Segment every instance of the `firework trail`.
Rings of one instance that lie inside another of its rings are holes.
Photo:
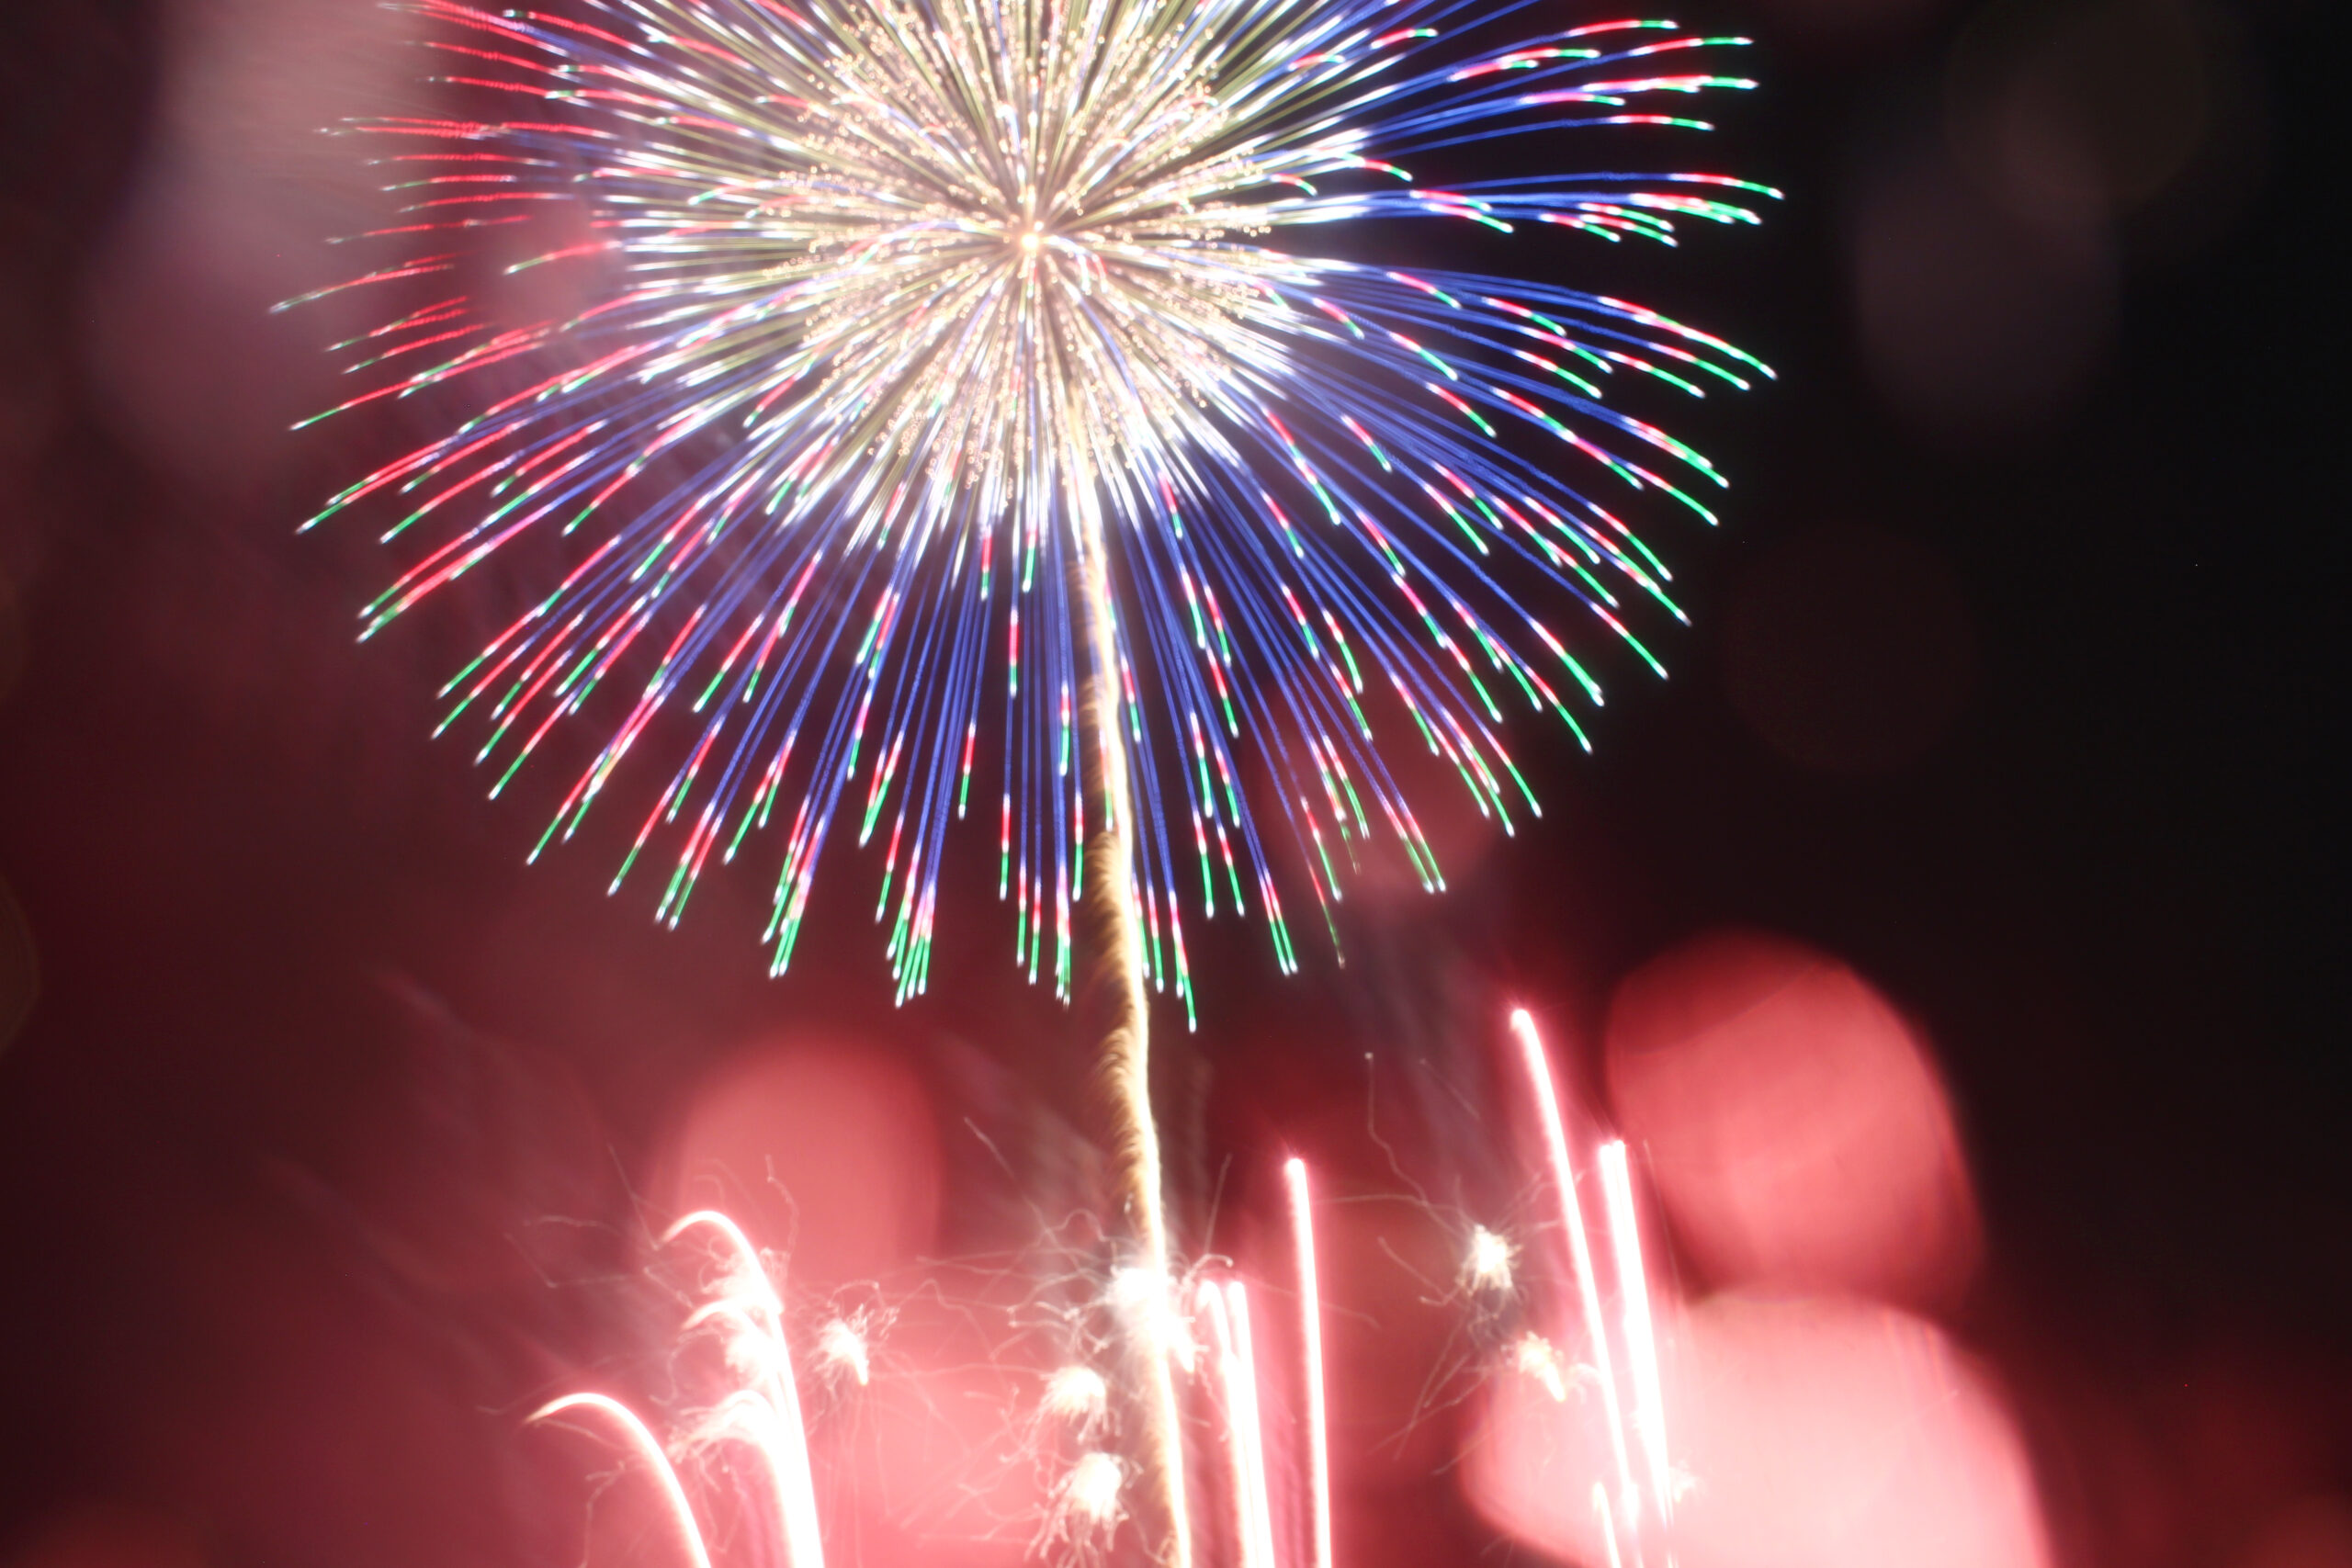
[[[690,1233],[709,1232],[717,1240],[720,1271],[716,1286],[685,1321],[687,1333],[710,1325],[725,1335],[726,1361],[739,1385],[680,1438],[680,1448],[689,1450],[725,1440],[744,1444],[758,1457],[771,1482],[774,1524],[789,1568],[823,1568],[821,1536],[797,1379],[784,1329],[784,1309],[760,1254],[730,1217],[707,1209],[685,1216],[662,1236],[664,1247]],[[692,1568],[712,1568],[711,1555],[686,1489],[663,1444],[628,1407],[607,1395],[587,1393],[564,1395],[544,1405],[530,1417],[533,1424],[592,1415],[619,1435],[626,1450],[657,1479],[665,1508]]]
[[[1613,1457],[1624,1508],[1634,1512],[1637,1495],[1628,1457],[1621,1397],[1608,1336],[1602,1327],[1599,1284],[1550,1065],[1531,1016],[1523,1010],[1515,1010],[1510,1020],[1521,1045],[1522,1065],[1536,1106],[1553,1187],[1557,1198],[1583,1320],[1591,1337]],[[1610,1509],[1604,1495],[1600,1505],[1606,1516]]]
[[[1189,1568],[1191,1533],[1182,1433],[1171,1366],[1174,1345],[1163,1328],[1173,1311],[1158,1126],[1151,1108],[1145,955],[1132,893],[1134,796],[1118,733],[1119,686],[1107,674],[1117,667],[1115,618],[1107,544],[1089,511],[1079,567],[1080,592],[1096,674],[1090,692],[1091,736],[1098,739],[1104,823],[1097,841],[1094,896],[1111,935],[1107,955],[1114,977],[1114,1018],[1102,1044],[1102,1072],[1119,1121],[1118,1184],[1142,1256],[1128,1276],[1141,1287],[1131,1345],[1150,1417],[1147,1424],[1151,1472],[1160,1479],[1160,1505],[1166,1515],[1169,1558],[1175,1568]]]
[[[1306,1425],[1312,1514],[1313,1568],[1332,1568],[1333,1557],[1327,1417],[1323,1370],[1320,1292],[1314,1238],[1311,1181],[1305,1161],[1294,1157],[1285,1163],[1284,1175],[1291,1213],[1301,1314],[1301,1344],[1307,1399]]]

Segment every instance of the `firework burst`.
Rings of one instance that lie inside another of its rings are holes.
[[[370,635],[515,541],[538,536],[561,563],[447,687],[448,722],[477,721],[500,787],[569,718],[596,745],[540,843],[569,837],[639,748],[675,759],[614,886],[658,853],[669,866],[657,908],[674,923],[707,865],[766,835],[782,854],[767,934],[777,971],[790,961],[823,851],[843,825],[883,846],[877,905],[901,997],[924,987],[948,824],[993,814],[1016,963],[1068,995],[1091,834],[1111,830],[1144,973],[1193,1005],[1187,916],[1261,912],[1284,966],[1296,959],[1269,829],[1287,829],[1327,918],[1347,863],[1385,838],[1432,888],[1442,873],[1374,729],[1409,727],[1504,826],[1536,807],[1502,734],[1506,705],[1550,711],[1572,728],[1600,694],[1588,644],[1636,637],[1632,600],[1675,616],[1665,567],[1611,509],[1635,493],[1690,508],[1722,480],[1698,453],[1602,400],[1627,372],[1695,395],[1763,369],[1730,344],[1623,300],[1527,282],[1314,257],[1277,232],[1352,220],[1428,218],[1509,231],[1531,222],[1671,243],[1680,222],[1748,222],[1754,186],[1716,175],[1601,173],[1424,188],[1396,160],[1519,131],[1592,125],[1696,126],[1638,104],[1747,84],[1696,66],[1710,45],[1658,21],[1609,21],[1495,43],[1496,22],[1525,8],[1452,0],[585,0],[562,11],[492,11],[423,0],[453,87],[514,118],[373,120],[348,128],[383,143],[402,215],[368,241],[403,248],[342,288],[414,290],[345,349],[368,388],[330,412],[428,392],[458,423],[335,496],[314,523],[368,501],[413,558],[363,616]],[[516,325],[465,281],[485,243],[554,209],[585,214],[585,229],[504,269],[578,268],[586,308]]]

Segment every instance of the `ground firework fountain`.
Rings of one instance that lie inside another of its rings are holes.
[[[1216,1263],[1145,1284],[1165,1316],[1152,1344],[1178,1432],[1205,1422],[1221,1513],[1187,1509],[1183,1557],[1232,1568],[1335,1568],[1347,1555],[1334,1540],[1321,1336],[1324,1316],[1308,1167],[1294,1157],[1283,1168],[1294,1277],[1251,1281]],[[1592,1504],[1613,1563],[1663,1562],[1678,1482],[1669,1462],[1656,1339],[1624,1144],[1601,1142],[1585,1163],[1571,1157],[1549,1061],[1526,1013],[1511,1018],[1541,1134],[1546,1184],[1559,1217],[1561,1303],[1576,1303],[1559,1343],[1532,1331],[1491,1367],[1493,1375],[1531,1377],[1563,1402],[1586,1384],[1599,1388],[1618,1470],[1593,1482]],[[756,1457],[753,1544],[769,1543],[789,1568],[821,1568],[825,1551],[798,1391],[801,1371],[828,1334],[854,1332],[835,1319],[818,1327],[797,1355],[767,1260],[727,1216],[705,1210],[680,1220],[662,1238],[664,1247],[705,1247],[708,1258],[681,1332],[722,1337],[730,1389],[664,1436],[609,1394],[583,1391],[549,1402],[533,1418],[587,1427],[610,1441],[662,1504],[680,1561],[695,1568],[733,1568],[709,1543],[695,1494],[696,1461],[718,1447],[739,1448]],[[1081,1362],[1064,1364],[1039,1380],[1032,1418],[1007,1425],[1073,1439],[1034,1537],[1041,1556],[1094,1558],[1132,1515],[1131,1460],[1102,1447],[1109,1388],[1103,1371]],[[1260,1351],[1270,1303],[1297,1312],[1298,1365],[1271,1366]],[[1600,1184],[1611,1264],[1605,1281],[1587,1239],[1578,1173]],[[1520,1248],[1498,1232],[1475,1226],[1464,1239],[1465,1278]],[[1272,1477],[1277,1471],[1306,1477],[1299,1529],[1278,1526]],[[1097,1286],[1115,1314],[1132,1313],[1138,1282],[1131,1266],[1112,1270]],[[1270,1419],[1261,1391],[1281,1383],[1303,1389],[1302,1418],[1284,1424]],[[1132,1359],[1108,1346],[1114,1375],[1135,1376]]]

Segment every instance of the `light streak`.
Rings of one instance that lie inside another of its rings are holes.
[[[1623,1568],[1623,1559],[1618,1542],[1614,1516],[1610,1504],[1606,1486],[1597,1481],[1592,1486],[1591,1496],[1596,1516],[1600,1523],[1601,1538],[1605,1545],[1609,1568]]]
[[[1586,1333],[1591,1348],[1618,1484],[1618,1503],[1612,1504],[1607,1486],[1594,1482],[1594,1505],[1611,1568],[1620,1568],[1631,1540],[1634,1562],[1645,1562],[1638,1544],[1644,1527],[1644,1494],[1634,1479],[1626,1415],[1583,1216],[1551,1063],[1530,1014],[1521,1008],[1510,1016],[1537,1111],[1544,1154],[1558,1200]],[[1633,1412],[1632,1426],[1649,1483],[1648,1505],[1661,1536],[1671,1528],[1676,1483],[1669,1461],[1657,1334],[1624,1141],[1612,1138],[1599,1145],[1594,1156],[1602,1187],[1604,1218],[1611,1249]],[[1536,1379],[1556,1401],[1564,1400],[1568,1385],[1553,1346],[1532,1333],[1521,1337],[1515,1353],[1516,1370]]]
[[[1234,1342],[1237,1384],[1243,1398],[1242,1414],[1237,1418],[1245,1432],[1251,1461],[1248,1474],[1255,1543],[1260,1561],[1269,1568],[1278,1568],[1279,1561],[1274,1547],[1264,1429],[1259,1400],[1260,1382],[1252,1336],[1248,1288],[1239,1280],[1226,1280],[1223,1291]]]
[[[1662,1525],[1671,1523],[1673,1494],[1668,1465],[1664,1404],[1655,1332],[1624,1142],[1614,1139],[1602,1145],[1598,1154],[1610,1233],[1614,1252],[1624,1331],[1634,1389],[1634,1429],[1641,1442],[1650,1481],[1652,1504]]]
[[[1258,1375],[1250,1333],[1248,1292],[1240,1280],[1203,1281],[1199,1289],[1199,1304],[1208,1321],[1224,1404],[1224,1420],[1234,1489],[1238,1568],[1279,1568],[1273,1540],[1263,1431],[1258,1399]]]
[[[1511,1012],[1510,1024],[1520,1043],[1523,1065],[1537,1108],[1545,1154],[1566,1235],[1583,1319],[1595,1360],[1613,1458],[1622,1489],[1631,1506],[1636,1495],[1626,1449],[1624,1424],[1606,1325],[1601,1314],[1600,1295],[1550,1064],[1530,1014],[1523,1008]]]
[[[686,1329],[721,1319],[737,1325],[727,1345],[729,1364],[749,1375],[752,1382],[722,1404],[720,1420],[750,1434],[772,1477],[790,1568],[824,1568],[823,1547],[797,1383],[785,1331],[783,1306],[758,1251],[733,1219],[714,1210],[700,1210],[681,1218],[661,1237],[664,1247],[694,1230],[707,1230],[718,1241],[722,1268],[717,1295],[688,1316]]]
[[[1149,1101],[1148,1010],[1144,949],[1134,889],[1134,799],[1118,716],[1123,692],[1107,545],[1091,499],[1081,503],[1080,595],[1092,649],[1090,737],[1098,754],[1103,821],[1088,870],[1094,899],[1111,932],[1105,958],[1114,970],[1114,1011],[1099,1053],[1117,1117],[1116,1147],[1125,1205],[1142,1255],[1137,1268],[1146,1293],[1131,1348],[1138,1359],[1146,1402],[1147,1461],[1165,1518],[1164,1560],[1174,1568],[1190,1568],[1191,1544],[1181,1417],[1170,1360],[1173,1347],[1162,1343],[1161,1322],[1173,1312],[1169,1297],[1170,1258],[1157,1122]]]
[[[1195,1310],[1206,1324],[1210,1368],[1217,1378],[1223,1415],[1219,1428],[1224,1438],[1233,1513],[1232,1526],[1236,1568],[1260,1568],[1264,1560],[1258,1548],[1251,1485],[1253,1468],[1252,1445],[1241,1417],[1249,1404],[1221,1285],[1204,1279],[1197,1283]]]
[[[693,1568],[711,1568],[711,1560],[685,1490],[661,1443],[628,1406],[605,1394],[581,1392],[560,1397],[537,1409],[528,1419],[535,1425],[574,1411],[592,1411],[606,1418],[621,1434],[629,1450],[654,1475]]]
[[[1321,1305],[1312,1215],[1311,1190],[1307,1168],[1303,1160],[1293,1156],[1284,1166],[1295,1248],[1302,1333],[1303,1359],[1307,1398],[1307,1429],[1315,1568],[1334,1568],[1329,1444],[1321,1327]]]

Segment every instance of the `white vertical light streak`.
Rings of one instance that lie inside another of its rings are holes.
[[[1246,1290],[1238,1281],[1202,1282],[1196,1298],[1209,1326],[1223,1399],[1227,1453],[1233,1470],[1238,1568],[1276,1568],[1262,1435],[1256,1393],[1256,1373]]]
[[[1196,1310],[1206,1324],[1225,1414],[1223,1428],[1231,1476],[1236,1550],[1239,1568],[1259,1568],[1251,1560],[1252,1510],[1249,1483],[1250,1458],[1240,1417],[1239,1372],[1222,1292],[1216,1283],[1204,1280],[1196,1291]]]
[[[1637,1499],[1606,1325],[1601,1315],[1598,1287],[1549,1062],[1529,1012],[1520,1008],[1510,1014],[1510,1024],[1521,1043],[1523,1064],[1538,1106],[1546,1151],[1567,1233],[1583,1316],[1593,1349],[1614,1459],[1622,1491],[1630,1502]]]
[[[1267,1568],[1276,1568],[1262,1423],[1258,1399],[1258,1375],[1254,1356],[1248,1293],[1242,1282],[1228,1280],[1224,1285],[1233,1339],[1237,1375],[1234,1382],[1241,1402],[1238,1416],[1250,1463],[1247,1475],[1252,1527],[1251,1553],[1254,1562]]]
[[[1623,1562],[1617,1543],[1614,1518],[1609,1501],[1606,1485],[1595,1482],[1591,1493],[1594,1507],[1600,1523],[1602,1538],[1606,1547],[1608,1568],[1623,1568]]]
[[[1599,1156],[1608,1224],[1618,1274],[1625,1336],[1634,1393],[1634,1427],[1644,1452],[1655,1510],[1661,1526],[1670,1521],[1672,1499],[1668,1480],[1664,1410],[1656,1338],[1631,1186],[1625,1144],[1617,1139],[1600,1146]]]
[[[1307,1434],[1313,1515],[1313,1568],[1334,1568],[1329,1468],[1318,1277],[1311,1208],[1311,1190],[1305,1161],[1293,1156],[1283,1168],[1291,1207],[1302,1322],[1302,1338],[1307,1400]]]

